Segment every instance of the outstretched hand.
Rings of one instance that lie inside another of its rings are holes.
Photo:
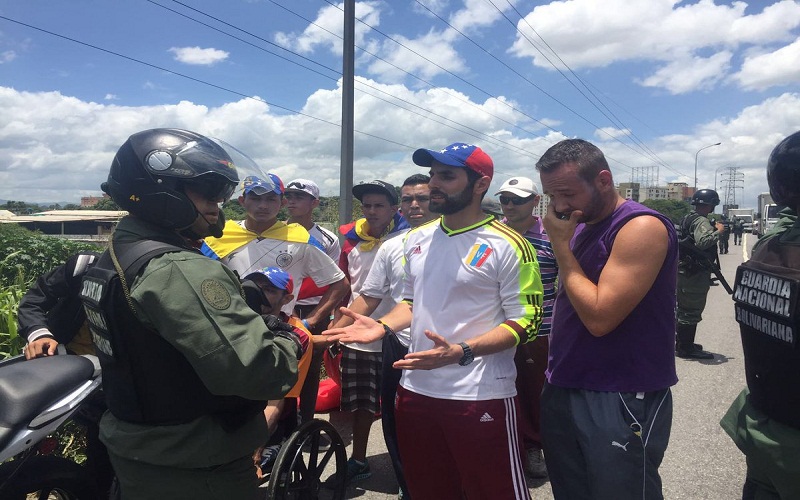
[[[374,319],[367,316],[356,313],[347,308],[343,307],[340,310],[341,314],[348,317],[353,320],[352,324],[348,326],[339,328],[334,328],[321,332],[330,341],[338,341],[345,344],[350,343],[369,343],[383,338],[385,332],[383,326]]]
[[[450,344],[441,336],[429,330],[425,330],[425,335],[434,342],[434,347],[429,350],[411,353],[407,354],[403,359],[397,361],[392,365],[396,369],[412,370],[416,369],[429,370],[456,363],[460,360],[463,355],[463,349],[458,344]]]

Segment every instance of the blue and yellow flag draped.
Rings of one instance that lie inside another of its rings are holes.
[[[351,244],[353,245],[359,242],[363,242],[361,246],[362,251],[368,252],[380,245],[380,242],[388,235],[401,230],[408,229],[410,226],[403,216],[398,211],[394,216],[388,227],[380,237],[374,237],[369,235],[369,225],[365,218],[358,219],[354,222],[340,226],[340,231]]]
[[[234,221],[227,221],[223,230],[223,238],[206,237],[200,249],[203,254],[211,258],[222,259],[256,239],[271,239],[291,242],[311,244],[322,250],[321,244],[316,239],[312,237],[304,227],[296,223],[288,224],[279,220],[272,226],[259,234],[248,230],[239,223]]]

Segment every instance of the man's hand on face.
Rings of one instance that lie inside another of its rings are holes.
[[[560,213],[556,211],[552,202],[548,207],[547,215],[542,219],[544,227],[552,244],[561,243],[569,243],[573,236],[578,222],[584,213],[579,210],[575,210],[569,213]]]

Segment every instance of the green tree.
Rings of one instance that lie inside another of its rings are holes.
[[[673,223],[678,224],[683,217],[691,211],[691,205],[687,202],[679,200],[651,199],[647,199],[642,202],[642,204],[668,217]]]
[[[95,210],[99,210],[118,211],[122,209],[110,198],[104,198],[91,207],[91,209]]]

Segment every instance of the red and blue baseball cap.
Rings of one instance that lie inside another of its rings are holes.
[[[289,294],[293,292],[293,280],[290,274],[283,270],[277,267],[269,267],[252,272],[243,279],[251,279],[256,275],[261,275],[267,278],[270,283],[277,288],[285,291]]]
[[[463,143],[454,143],[439,151],[424,149],[418,149],[413,153],[412,158],[415,164],[425,167],[430,167],[433,161],[452,167],[468,168],[473,171],[482,176],[493,177],[493,161],[480,147]]]
[[[248,194],[252,193],[258,195],[266,194],[271,192],[280,195],[284,194],[284,186],[281,180],[277,175],[268,172],[266,180],[256,176],[247,176],[242,182],[243,193]]]

